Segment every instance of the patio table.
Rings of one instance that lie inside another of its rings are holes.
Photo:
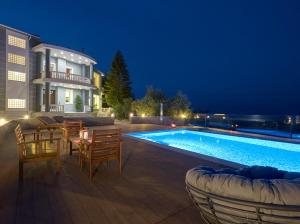
[[[79,151],[79,166],[81,163],[81,155],[84,149],[84,147],[88,147],[92,140],[91,137],[87,139],[80,138],[79,136],[75,136],[77,137],[72,137],[69,139],[73,142],[71,143],[74,144],[78,147]],[[91,136],[90,134],[89,136]]]

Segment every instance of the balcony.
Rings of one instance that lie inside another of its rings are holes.
[[[46,77],[44,72],[43,72],[39,74],[39,78],[33,80],[32,83],[35,84],[44,84],[47,82],[51,82],[53,86],[62,86],[66,88],[84,89],[87,90],[93,89],[97,88],[93,85],[93,82],[88,78],[80,75],[62,72],[52,71],[50,73],[50,77]]]
[[[50,74],[50,78],[55,79],[57,79],[67,81],[72,81],[80,83],[89,84],[91,84],[91,80],[88,78],[80,75],[68,73],[63,72],[51,71]]]
[[[64,112],[64,105],[50,104],[50,112]],[[41,105],[41,112],[45,112],[45,105],[43,105],[45,104]]]

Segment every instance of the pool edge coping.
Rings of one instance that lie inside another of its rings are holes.
[[[161,144],[151,141],[139,138],[134,136],[130,136],[129,133],[127,133],[122,135],[123,137],[138,141],[164,149],[178,153],[184,154],[184,155],[205,160],[211,162],[227,166],[233,168],[238,168],[249,167],[249,166],[242,164],[226,160],[218,158],[212,156],[208,156],[200,153],[193,152],[179,148],[171,146],[169,146]]]

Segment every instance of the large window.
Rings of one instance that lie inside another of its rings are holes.
[[[10,71],[9,69],[8,74],[8,80],[15,81],[26,82],[26,73],[18,72],[14,71]]]
[[[73,104],[73,90],[69,89],[66,89],[65,94],[65,104]]]
[[[11,63],[22,65],[25,65],[25,57],[20,55],[9,53],[8,54],[8,62]]]
[[[93,104],[94,102],[93,108],[97,110],[99,109],[100,105],[100,99],[99,95],[94,94],[93,97]]]
[[[93,76],[94,74],[94,84],[99,90],[100,88],[100,75],[98,73],[94,72]]]
[[[8,99],[8,108],[13,109],[18,109],[25,108],[26,106],[26,100],[24,99]]]
[[[14,36],[8,35],[8,45],[14,46],[25,49],[26,47],[26,40],[19,38]]]

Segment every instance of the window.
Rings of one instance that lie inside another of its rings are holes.
[[[70,75],[73,74],[73,68],[69,67],[67,67],[66,70],[66,76],[69,80],[70,79]]]
[[[26,40],[19,38],[14,36],[8,35],[8,45],[14,46],[25,49],[26,47]]]
[[[93,97],[93,104],[94,102],[93,108],[95,109],[99,109],[100,99],[99,95],[94,94]]]
[[[10,53],[8,53],[8,62],[11,63],[22,65],[25,65],[25,57],[23,56],[18,55]]]
[[[73,104],[73,90],[69,89],[66,89],[65,94],[65,103],[68,104]]]
[[[99,90],[100,88],[100,75],[98,73],[94,72],[94,84]]]
[[[26,100],[24,99],[8,99],[8,108],[14,109],[18,109],[25,108]]]
[[[66,74],[70,74],[68,75],[73,74],[73,68],[69,67],[66,67]]]
[[[56,64],[54,63],[50,63],[50,69],[51,73],[52,71],[56,71]],[[46,66],[44,61],[44,65],[43,70],[44,72],[46,70]]]
[[[9,80],[15,81],[26,82],[26,73],[18,72],[14,71],[10,71],[9,69],[8,74],[8,80]]]

